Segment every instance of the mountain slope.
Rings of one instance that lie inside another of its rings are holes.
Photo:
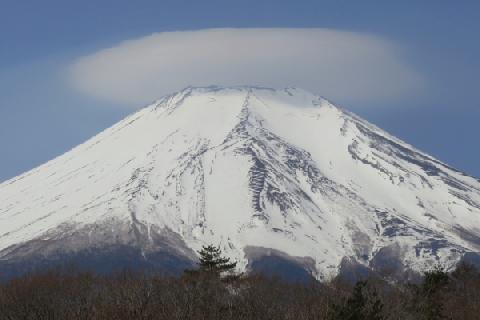
[[[206,243],[220,243],[226,254],[239,261],[240,268],[251,268],[259,258],[274,255],[306,269],[319,279],[333,277],[348,262],[374,269],[420,271],[438,263],[451,267],[465,255],[476,255],[480,250],[480,182],[415,149],[356,116],[334,106],[322,98],[298,89],[277,90],[251,87],[227,88],[189,88],[160,100],[134,114],[63,155],[33,170],[0,185],[0,265],[14,267],[23,262],[43,260],[50,261],[73,255],[121,256],[125,250],[134,250],[127,262],[148,264],[153,268],[168,267],[163,262],[171,261],[170,265],[188,266],[195,258],[195,251]]]

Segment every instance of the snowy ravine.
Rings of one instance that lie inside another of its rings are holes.
[[[91,265],[110,259],[116,264],[145,265],[151,268],[184,268],[196,260],[195,252],[204,244],[220,244],[225,254],[239,262],[239,269],[250,270],[258,259],[274,256],[304,268],[318,279],[328,279],[338,274],[340,269],[349,265],[361,266],[381,272],[420,272],[438,264],[451,268],[465,256],[478,261],[480,246],[480,181],[464,174],[425,154],[354,115],[336,107],[321,97],[293,88],[279,90],[251,87],[225,88],[188,88],[164,98],[141,110],[63,155],[27,173],[0,184],[0,273],[19,268],[28,269],[69,258],[85,263],[92,259]]]

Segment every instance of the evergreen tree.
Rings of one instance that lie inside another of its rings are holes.
[[[450,279],[448,274],[440,267],[436,267],[434,270],[425,272],[423,284],[420,286],[414,285],[410,286],[413,290],[413,299],[410,303],[409,308],[417,315],[418,319],[431,320],[436,320],[445,319],[443,312],[443,303],[442,294],[449,283]]]
[[[385,318],[382,316],[383,308],[383,304],[379,298],[375,290],[368,292],[367,287],[367,281],[358,281],[353,289],[352,295],[341,304],[334,305],[332,310],[329,315],[329,320],[381,320]]]
[[[212,245],[203,246],[201,250],[198,252],[200,256],[198,266],[199,264],[199,272],[202,272],[212,274],[219,276],[226,273],[232,273],[236,266],[237,262],[232,262],[229,258],[222,256],[222,253],[220,247],[216,247]]]

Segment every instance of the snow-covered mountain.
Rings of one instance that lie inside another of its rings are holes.
[[[337,275],[342,268],[354,265],[385,272],[421,271],[439,263],[450,268],[465,256],[478,259],[480,248],[480,181],[464,174],[425,154],[354,115],[336,107],[321,97],[293,88],[279,90],[251,87],[219,88],[187,88],[166,97],[139,111],[63,155],[33,170],[0,185],[0,272],[13,272],[68,260],[98,267],[102,264],[140,266],[163,269],[180,269],[190,265],[196,258],[195,252],[205,243],[220,244],[226,255],[238,260],[240,269],[260,268],[272,258],[300,266],[321,280]]]

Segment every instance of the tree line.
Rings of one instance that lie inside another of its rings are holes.
[[[347,320],[393,320],[480,319],[480,273],[475,267],[462,263],[452,273],[447,273],[439,268],[426,272],[421,283],[394,283],[372,276],[352,284],[336,279],[328,283],[311,282],[303,283],[286,282],[279,278],[235,273],[236,263],[222,256],[219,247],[207,246],[200,251],[199,267],[195,270],[186,270],[183,276],[179,277],[124,271],[107,275],[69,270],[53,270],[27,274],[0,284],[0,320],[33,319],[38,320],[49,319],[126,319],[200,319],[224,320],[235,319],[289,319],[302,320],[306,319]]]

